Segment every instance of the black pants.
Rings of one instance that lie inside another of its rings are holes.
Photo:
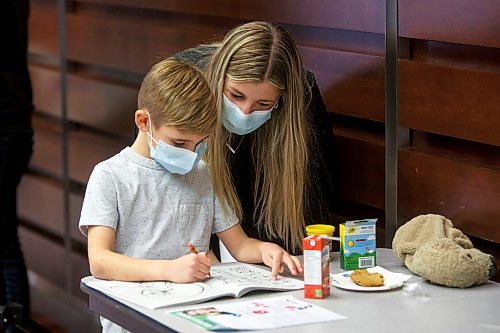
[[[3,274],[4,286],[0,286],[2,292],[5,298],[6,303],[14,302],[23,305],[23,314],[24,318],[29,318],[30,310],[29,288],[25,263],[20,245],[18,234],[17,201],[17,187],[32,155],[33,138],[33,134],[31,130],[24,130],[17,133],[12,133],[8,135],[0,135],[0,201],[1,259],[0,263]]]
[[[23,307],[23,316],[28,320],[30,311],[29,289],[26,268],[18,236],[17,199],[17,187],[31,157],[33,142],[33,134],[31,126],[32,98],[31,84],[27,64],[27,59],[29,0],[0,0],[0,44],[2,48],[0,55],[0,243],[0,303],[20,303]],[[14,327],[8,327],[6,332],[15,332]]]

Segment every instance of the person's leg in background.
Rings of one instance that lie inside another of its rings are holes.
[[[32,95],[31,84],[27,64],[27,26],[29,10],[29,2],[25,0],[1,0],[0,5],[0,43],[2,50],[0,54],[0,215],[1,233],[0,266],[2,270],[3,286],[1,286],[2,300],[7,303],[20,303],[23,307],[23,316],[29,320],[30,310],[29,288],[25,263],[21,249],[18,236],[17,199],[17,189],[22,175],[25,171],[32,153],[33,135],[31,124],[32,104]],[[8,327],[6,332],[16,332],[15,327]]]
[[[17,191],[17,186],[31,156],[32,142],[31,134],[28,132],[23,133],[18,133],[0,137],[0,208],[2,224],[1,245],[2,260],[0,266],[3,271],[3,279],[4,283],[3,290],[6,303],[20,303],[23,307],[23,315],[24,319],[29,319],[30,313],[30,308],[29,287],[25,263],[18,236],[18,223],[16,207]],[[16,332],[11,327],[7,332]]]

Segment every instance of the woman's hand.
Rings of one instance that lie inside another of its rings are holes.
[[[303,272],[303,268],[300,260],[296,257],[289,254],[283,249],[279,246],[275,244],[267,242],[263,242],[261,245],[261,249],[262,261],[268,266],[272,268],[272,279],[275,280],[278,278],[278,274],[284,272],[284,263],[288,267],[292,275],[296,275]]]

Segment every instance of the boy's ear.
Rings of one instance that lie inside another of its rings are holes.
[[[150,119],[149,118],[149,114],[144,110],[138,109],[135,113],[135,123],[140,132],[148,132],[149,130],[149,123]]]

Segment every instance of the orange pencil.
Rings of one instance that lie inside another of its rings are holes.
[[[198,254],[198,252],[194,245],[192,243],[188,243],[188,245],[187,245],[191,252],[195,254]]]

